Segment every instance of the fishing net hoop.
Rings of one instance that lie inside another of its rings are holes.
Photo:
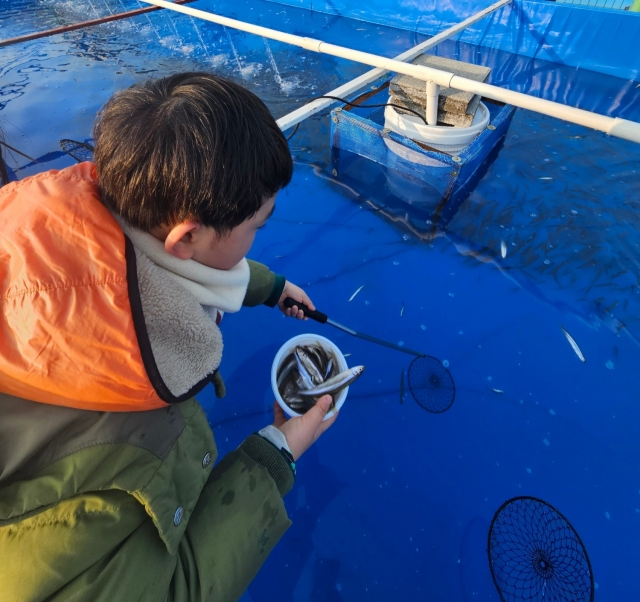
[[[495,513],[488,532],[487,554],[493,581],[502,602],[593,602],[595,587],[592,567],[586,548],[579,535],[565,516],[548,502],[531,496],[519,496],[506,501]],[[517,525],[510,513],[510,507],[519,512],[528,503],[532,513],[541,513],[545,523],[539,531],[520,534],[529,538],[517,540],[511,532],[504,542],[498,539],[510,528],[530,525]],[[567,534],[570,545],[562,547],[554,537],[560,530]],[[518,585],[530,592],[526,598],[514,591]],[[505,547],[507,555],[511,554],[507,561],[499,555],[501,546]],[[518,569],[518,561],[526,560],[514,578],[510,574]],[[497,573],[500,569],[511,579],[512,583]],[[566,590],[560,591],[564,587],[575,589],[565,597]],[[555,522],[561,525],[553,531],[550,526]],[[529,584],[525,589],[522,584]]]
[[[424,409],[432,413],[443,413],[451,407],[455,399],[456,390],[454,381],[449,371],[439,359],[431,356],[415,357],[408,369],[408,377],[409,389],[415,401]]]
[[[61,139],[59,143],[62,150],[73,158],[79,163],[86,161],[91,160],[95,148],[90,143],[67,139]]]

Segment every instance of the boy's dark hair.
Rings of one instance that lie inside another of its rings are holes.
[[[266,199],[287,185],[291,179],[293,166],[287,142],[265,104],[254,94],[228,79],[202,72],[191,72],[149,81],[116,93],[101,110],[94,126],[96,168],[103,203],[132,226],[147,232],[159,225],[172,225],[188,219],[194,219],[223,235],[256,213]]]

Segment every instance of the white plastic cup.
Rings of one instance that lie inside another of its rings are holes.
[[[287,415],[294,417],[302,416],[302,414],[296,412],[288,406],[282,398],[277,386],[277,374],[280,367],[289,355],[295,351],[296,346],[312,345],[320,343],[322,347],[331,353],[335,359],[338,369],[338,373],[347,370],[348,366],[345,357],[337,346],[327,338],[314,334],[303,334],[292,338],[285,343],[279,350],[276,355],[272,364],[271,377],[272,390],[278,403]],[[335,399],[335,407],[327,413],[324,420],[329,419],[340,410],[346,399],[349,387],[347,387],[340,391]]]

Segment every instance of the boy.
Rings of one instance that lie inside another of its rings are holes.
[[[292,163],[287,143],[263,102],[233,82],[204,73],[185,73],[139,85],[115,95],[104,108],[95,126],[95,161],[15,182],[0,189],[0,578],[2,601],[236,600],[289,524],[282,498],[293,485],[296,460],[334,420],[322,421],[332,400],[326,395],[305,416],[286,421],[276,405],[274,424],[253,435],[213,468],[216,452],[212,431],[193,396],[211,381],[222,394],[223,384],[217,372],[223,348],[218,324],[224,311],[238,311],[241,305],[278,304],[286,314],[302,319],[302,312],[281,305],[286,295],[314,307],[303,291],[261,265],[244,260],[257,231],[273,212],[276,194],[291,179]]]

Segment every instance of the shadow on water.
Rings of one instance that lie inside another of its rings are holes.
[[[334,472],[321,463],[317,447],[311,447],[304,457],[304,469],[297,478],[295,491],[285,498],[285,504],[290,518],[293,524],[266,561],[264,570],[260,572],[249,587],[249,591],[254,602],[269,602],[276,600],[287,602],[302,600],[339,602],[342,598],[336,586],[340,573],[340,561],[336,559],[322,558],[318,555],[314,541],[314,532],[322,527],[319,519],[332,502],[338,497],[344,486],[338,479]],[[273,580],[270,576],[269,566],[292,576],[286,579]]]

